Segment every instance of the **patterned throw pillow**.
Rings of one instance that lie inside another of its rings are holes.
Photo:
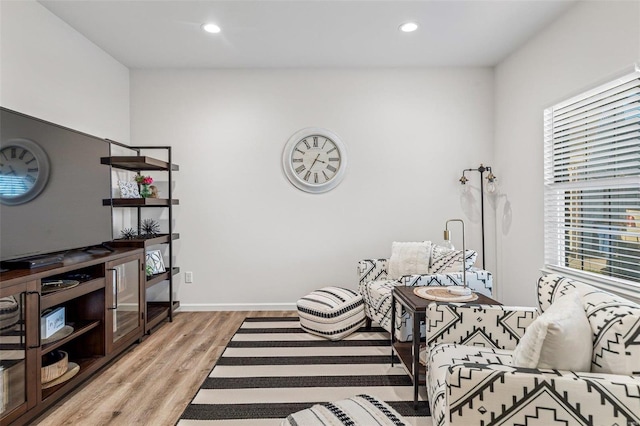
[[[394,280],[406,275],[420,275],[429,273],[429,265],[431,246],[431,241],[426,241],[422,242],[392,242],[392,254],[389,261],[387,278]]]
[[[462,250],[448,250],[434,245],[432,249],[430,270],[428,271],[432,274],[438,274],[456,272],[461,272],[463,260]],[[474,264],[477,256],[477,252],[473,250],[466,250],[466,255],[464,259],[465,269],[469,270]]]
[[[141,198],[138,187],[137,182],[118,181],[119,186],[121,194],[121,198]]]

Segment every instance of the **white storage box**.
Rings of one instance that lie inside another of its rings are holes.
[[[41,317],[41,333],[42,339],[47,339],[65,326],[65,307],[59,307],[47,313]]]

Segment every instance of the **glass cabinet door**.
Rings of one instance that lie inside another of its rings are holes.
[[[111,342],[115,343],[132,332],[138,330],[142,327],[141,313],[140,282],[140,274],[141,262],[139,258],[138,258],[118,264],[111,264],[109,270],[112,275],[111,281],[110,298],[111,299],[109,308],[112,316],[112,338]]]
[[[26,403],[26,357],[27,351],[26,338],[25,305],[26,292],[0,296],[0,419],[13,410]]]

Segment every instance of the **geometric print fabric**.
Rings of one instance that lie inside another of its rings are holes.
[[[434,425],[621,425],[640,425],[640,377],[569,372],[565,371],[515,368],[510,365],[510,351],[487,348],[477,348],[452,344],[444,344],[433,347],[430,354],[428,390]]]
[[[514,350],[524,334],[525,330],[537,317],[537,312],[535,308],[510,307],[498,305],[468,305],[448,303],[432,303],[427,308],[427,343],[429,347],[445,342],[455,343],[463,345]]]
[[[516,368],[512,366],[512,350],[524,332],[524,328],[536,318],[536,311],[528,308],[519,315],[516,308],[497,306],[458,306],[454,304],[431,304],[427,310],[427,335],[430,346],[427,387],[434,425],[615,425],[619,426],[640,425],[640,376],[604,374],[595,369],[587,373],[553,370]],[[594,355],[593,361],[601,366],[611,366],[611,357],[626,367],[640,359],[637,355],[636,304],[579,282],[552,274],[539,279],[539,309],[544,310],[555,300],[572,290],[577,290],[582,296],[591,326],[594,330],[594,345],[599,345],[599,356]],[[612,332],[617,337],[607,341],[606,349],[602,342],[603,335],[611,339]]]
[[[462,271],[443,274],[413,275],[404,276],[397,280],[387,279],[388,259],[369,259],[358,262],[359,287],[358,292],[363,295],[366,316],[390,332],[391,320],[391,293],[394,286],[445,286],[460,285],[462,281]],[[492,274],[488,271],[475,268],[466,272],[467,281],[469,288],[476,292],[490,297],[492,293]],[[410,341],[413,335],[412,319],[398,302],[396,306],[395,334],[397,339],[401,341]],[[421,323],[421,335],[425,336],[424,324]]]
[[[461,271],[463,262],[463,255],[462,250],[453,250],[441,251],[438,246],[434,246],[432,250],[431,259],[431,263],[429,271],[432,274]],[[466,250],[464,260],[465,269],[469,270],[474,264],[477,256],[477,252],[473,250]]]
[[[591,367],[592,372],[619,374],[640,375],[640,306],[628,300],[572,279],[567,278],[557,274],[549,274],[540,278],[538,283],[539,305],[541,311],[546,310],[552,302],[563,296],[572,290],[577,290],[581,297],[593,334],[593,351]]]

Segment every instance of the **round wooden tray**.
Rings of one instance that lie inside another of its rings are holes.
[[[72,288],[79,285],[79,281],[75,280],[59,280],[47,283],[46,281],[42,282],[41,291],[43,295],[55,292],[60,290]]]
[[[414,294],[422,298],[435,301],[456,302],[465,302],[474,301],[478,299],[478,294],[472,293],[469,295],[457,295],[451,294],[446,286],[438,287],[423,286],[419,287],[414,287]]]
[[[57,341],[66,337],[73,333],[74,329],[73,327],[69,325],[65,325],[62,329],[59,330],[55,333],[47,338],[42,339],[42,343],[45,344],[51,343]]]

